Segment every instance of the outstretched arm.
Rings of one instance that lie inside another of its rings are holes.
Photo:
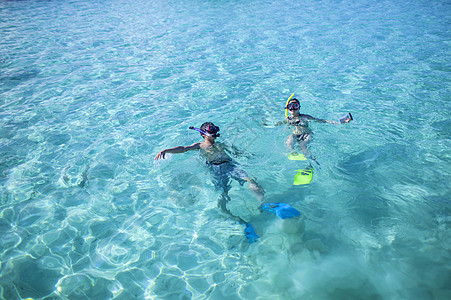
[[[196,143],[189,146],[180,146],[163,150],[158,153],[155,157],[154,159],[157,160],[161,159],[165,159],[166,152],[167,153],[174,153],[172,154],[179,153],[183,153],[191,150],[200,149],[200,143]]]
[[[284,120],[276,122],[274,125],[275,126],[279,126],[285,124],[289,123],[288,122],[286,118]]]
[[[316,118],[310,115],[305,114],[301,114],[301,116],[310,120],[311,120],[322,123],[339,124],[340,124],[339,122],[328,120]]]
[[[277,123],[271,124],[267,124],[267,122],[265,121],[262,122],[262,125],[265,126],[279,126],[285,124],[287,124],[287,120],[285,119],[286,120],[275,122]]]
[[[321,119],[316,118],[309,115],[304,115],[306,114],[300,115],[310,120],[312,120],[323,123],[338,124],[344,123],[348,123],[353,120],[351,113],[348,113],[348,114],[340,118],[339,122]]]

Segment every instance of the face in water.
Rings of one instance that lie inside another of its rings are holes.
[[[290,111],[292,111],[299,110],[300,106],[297,102],[292,102],[288,104],[286,108]]]
[[[206,132],[213,136],[214,137],[215,137],[219,136],[218,132],[220,131],[219,127],[214,125],[209,125],[205,128],[205,132]]]
[[[290,113],[291,117],[300,115],[299,114],[300,104],[296,101],[291,101],[286,107],[286,108]]]

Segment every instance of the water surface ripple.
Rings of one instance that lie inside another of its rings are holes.
[[[370,1],[305,1],[123,0],[101,1],[72,0],[50,1],[26,0],[22,1],[0,1],[0,293],[2,299],[432,299],[451,299],[451,264],[450,136],[451,70],[450,1]],[[249,244],[242,226],[217,209],[219,196],[205,163],[196,153],[175,155],[154,165],[153,158],[161,149],[198,142],[199,134],[187,129],[209,120],[221,127],[221,139],[239,149],[236,161],[267,190],[265,201],[288,203],[301,211],[301,218],[282,220],[258,209],[258,202],[247,189],[232,181],[228,209],[251,223],[261,237],[257,243]],[[317,117],[336,120],[350,110],[355,122],[346,125],[312,124],[314,138],[310,148],[317,161],[312,183],[304,186],[292,186],[293,177],[304,164],[287,160],[287,128],[262,126],[283,119],[285,99],[295,91],[303,112]]]

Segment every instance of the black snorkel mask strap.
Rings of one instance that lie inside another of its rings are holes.
[[[203,134],[210,137],[218,137],[221,135],[218,133],[214,133],[216,134],[209,133],[199,128],[198,128],[191,126],[190,125],[189,129],[195,130],[201,133],[202,134]]]

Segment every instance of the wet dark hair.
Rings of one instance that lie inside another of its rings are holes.
[[[298,99],[294,98],[290,99],[291,100],[287,103],[296,102],[300,105],[300,101]]]
[[[201,130],[206,131],[207,128],[211,126],[216,126],[211,122],[206,122],[202,124],[200,128]]]
[[[202,124],[200,129],[205,132],[211,134],[215,137],[219,137],[221,135],[218,133],[220,130],[221,129],[217,126],[216,126],[211,122],[206,122]]]

